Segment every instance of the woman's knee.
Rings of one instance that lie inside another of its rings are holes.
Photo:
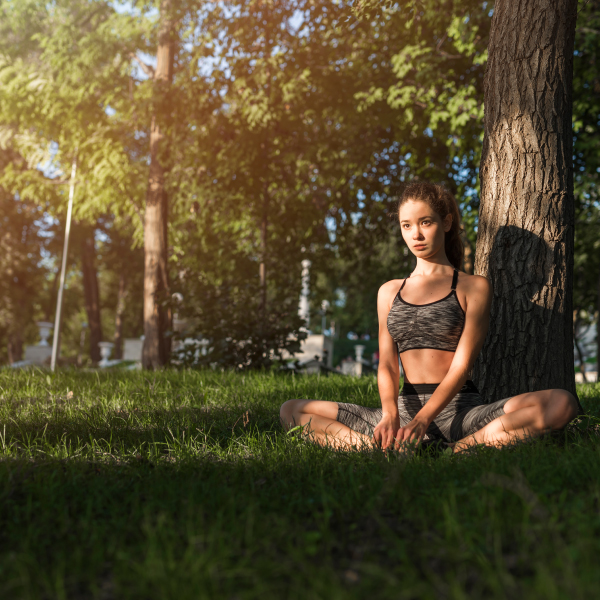
[[[553,428],[560,429],[566,425],[578,415],[578,404],[574,395],[566,390],[562,389],[552,389],[551,394],[550,404],[553,423],[548,424]]]
[[[280,408],[280,419],[284,427],[288,427],[293,426],[296,419],[295,410],[298,404],[298,400],[292,399],[283,403]]]
[[[538,397],[535,405],[537,409],[537,424],[538,428],[543,430],[554,429],[560,429],[567,425],[578,414],[578,406],[576,398],[569,391],[562,389],[551,389],[540,393]]]
[[[305,415],[312,415],[327,418],[333,420],[337,420],[338,410],[338,403],[327,401],[300,399],[293,399],[284,402],[280,409],[280,417],[284,426],[289,428],[300,424],[301,418]]]

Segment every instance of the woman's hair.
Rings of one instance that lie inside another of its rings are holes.
[[[446,256],[455,268],[460,269],[462,265],[464,248],[461,238],[461,233],[460,216],[456,201],[451,193],[443,186],[427,182],[413,182],[406,187],[399,201],[398,208],[398,215],[402,205],[409,201],[421,201],[427,203],[443,220],[448,214],[452,214],[452,222],[450,230],[445,233],[445,248]]]

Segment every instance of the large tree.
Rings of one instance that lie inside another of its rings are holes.
[[[476,380],[490,400],[544,388],[562,388],[575,392],[572,311],[574,231],[572,148],[572,104],[573,51],[577,8],[577,0],[522,0],[516,1],[500,0],[496,4],[491,27],[488,60],[484,87],[485,107],[485,135],[481,165],[481,199],[475,272],[490,279],[494,288],[489,334],[475,369]]]
[[[171,314],[169,306],[168,239],[168,201],[165,186],[165,121],[168,114],[177,36],[175,14],[175,0],[162,0],[160,4],[160,23],[158,35],[157,62],[153,76],[154,88],[153,112],[150,133],[150,165],[144,224],[145,272],[144,279],[144,333],[145,337],[142,361],[144,368],[151,369],[162,367],[168,363],[170,355],[170,339],[166,334],[171,324]]]

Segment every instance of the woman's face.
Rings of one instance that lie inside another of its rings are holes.
[[[450,230],[452,222],[452,215],[448,214],[444,220],[425,202],[409,200],[400,207],[399,216],[401,230],[404,240],[411,251],[416,257],[426,259],[432,257],[444,249],[445,232]]]

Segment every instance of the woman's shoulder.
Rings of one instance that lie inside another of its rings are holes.
[[[470,275],[461,271],[460,270],[459,280],[459,284],[462,288],[467,296],[474,295],[490,295],[492,291],[492,288],[490,280],[483,276],[477,275]]]
[[[387,305],[388,309],[391,303],[394,299],[398,292],[398,291],[404,280],[405,279],[394,279],[387,282],[380,286],[378,293],[378,304],[382,303],[383,305]]]
[[[386,296],[390,294],[396,295],[400,286],[401,286],[405,279],[394,279],[389,281],[388,281],[380,286],[378,294],[379,296],[383,295]]]

